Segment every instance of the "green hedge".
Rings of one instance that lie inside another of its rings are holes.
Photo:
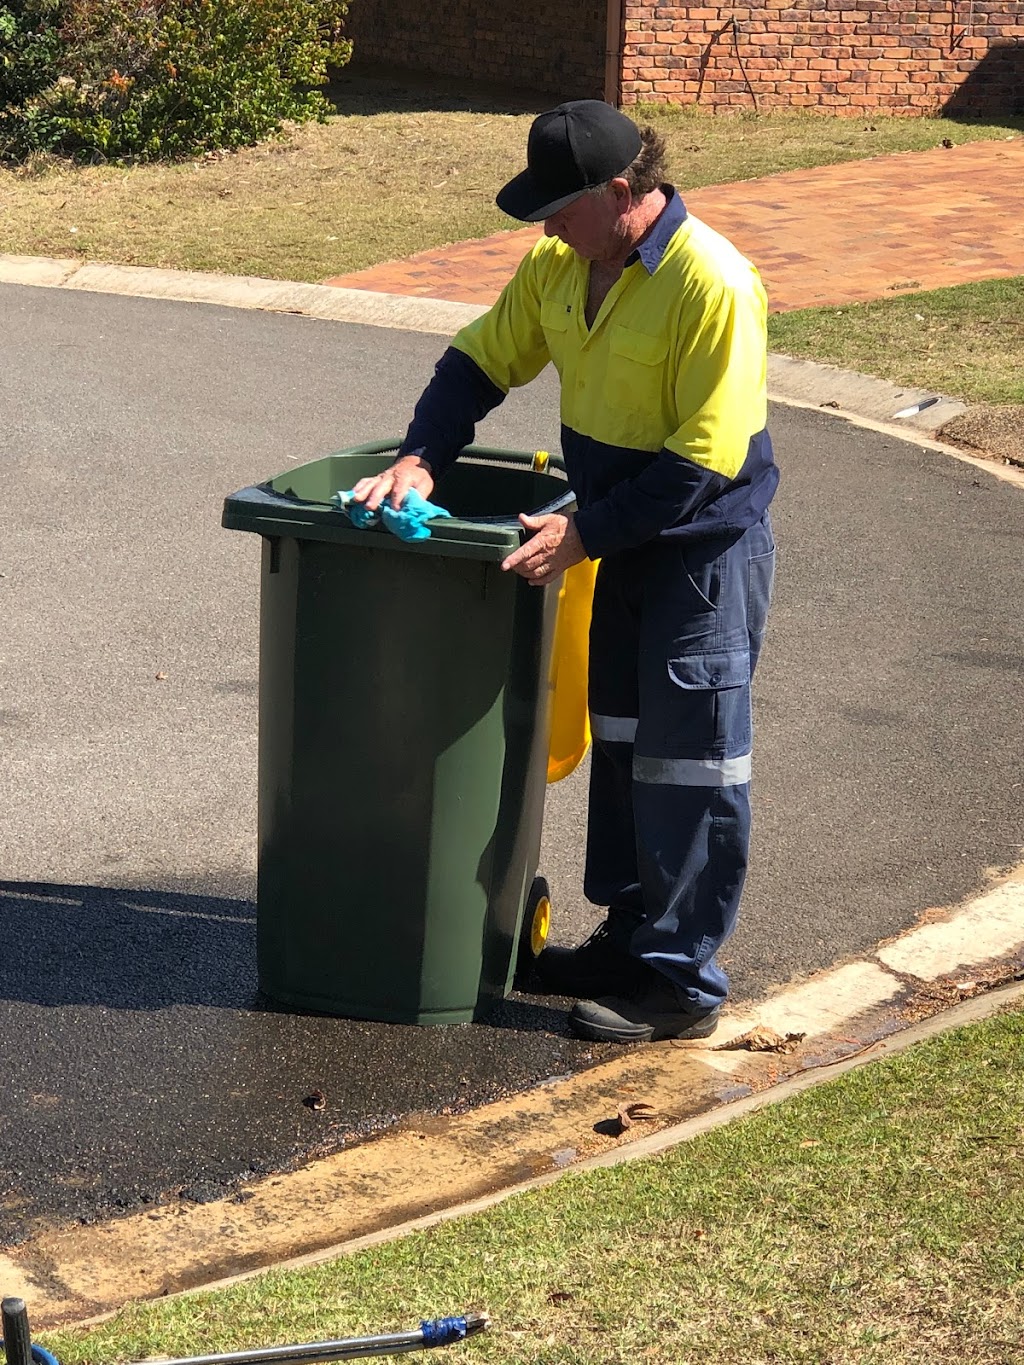
[[[0,0],[0,159],[21,159],[35,150],[50,151],[86,159],[146,159],[171,158],[254,143],[276,131],[284,119],[322,118],[330,108],[321,91],[329,67],[338,68],[348,60],[351,45],[342,35],[348,0],[114,0]]]

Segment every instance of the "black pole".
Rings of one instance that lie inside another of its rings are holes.
[[[31,1365],[32,1359],[31,1338],[27,1310],[24,1300],[12,1297],[2,1300],[3,1341],[8,1365]]]

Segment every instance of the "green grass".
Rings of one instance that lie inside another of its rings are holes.
[[[769,343],[772,350],[823,361],[906,384],[923,387],[970,402],[1024,404],[1024,276],[914,293],[861,304],[811,309],[772,315],[769,321]]]
[[[46,1339],[65,1365],[80,1365],[407,1329],[421,1318],[474,1308],[491,1312],[495,1330],[476,1342],[438,1356],[522,1365],[757,1365],[784,1362],[832,1365],[932,1365],[969,1359],[972,1365],[1010,1365],[1024,1360],[1020,1326],[1024,1318],[1024,1014],[1006,1014],[917,1046],[903,1055],[856,1071],[651,1160],[569,1177],[551,1187],[513,1198],[493,1210],[302,1272],[274,1273],[220,1292],[130,1308],[103,1327]]]
[[[493,205],[495,190],[522,166],[529,123],[540,109],[482,101],[475,107],[431,107],[431,98],[411,98],[408,90],[345,76],[336,92],[343,111],[324,124],[290,128],[282,138],[235,154],[176,165],[78,167],[41,157],[22,167],[0,169],[0,251],[315,281],[436,246],[514,227]],[[793,112],[725,117],[660,105],[637,109],[637,118],[654,123],[668,138],[671,172],[683,189],[892,152],[937,147],[944,137],[959,142],[1019,135],[1024,129],[1021,117],[988,123],[906,118],[838,119]]]

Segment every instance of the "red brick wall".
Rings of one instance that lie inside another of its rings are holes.
[[[603,97],[607,10],[604,0],[515,0],[440,0],[351,0],[345,34],[353,40],[352,70],[362,66],[429,73],[553,94],[560,98]]]
[[[918,116],[945,108],[982,113],[1024,112],[1024,6],[1017,0],[848,0],[767,0],[750,4],[671,4],[656,0],[623,0],[622,102],[651,101],[690,104],[721,106],[757,107],[806,106],[832,113],[858,115],[871,108]],[[722,34],[708,51],[702,89],[699,70],[714,33],[731,19],[736,19],[735,46],[732,29]]]

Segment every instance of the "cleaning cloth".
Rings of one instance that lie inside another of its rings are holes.
[[[377,511],[370,511],[365,504],[355,501],[352,490],[335,493],[329,501],[346,514],[354,526],[360,529],[367,529],[383,524],[386,529],[404,541],[419,541],[430,537],[431,533],[428,523],[431,519],[448,518],[452,515],[445,509],[427,501],[414,489],[410,489],[404,498],[400,508],[395,509],[387,498]]]

